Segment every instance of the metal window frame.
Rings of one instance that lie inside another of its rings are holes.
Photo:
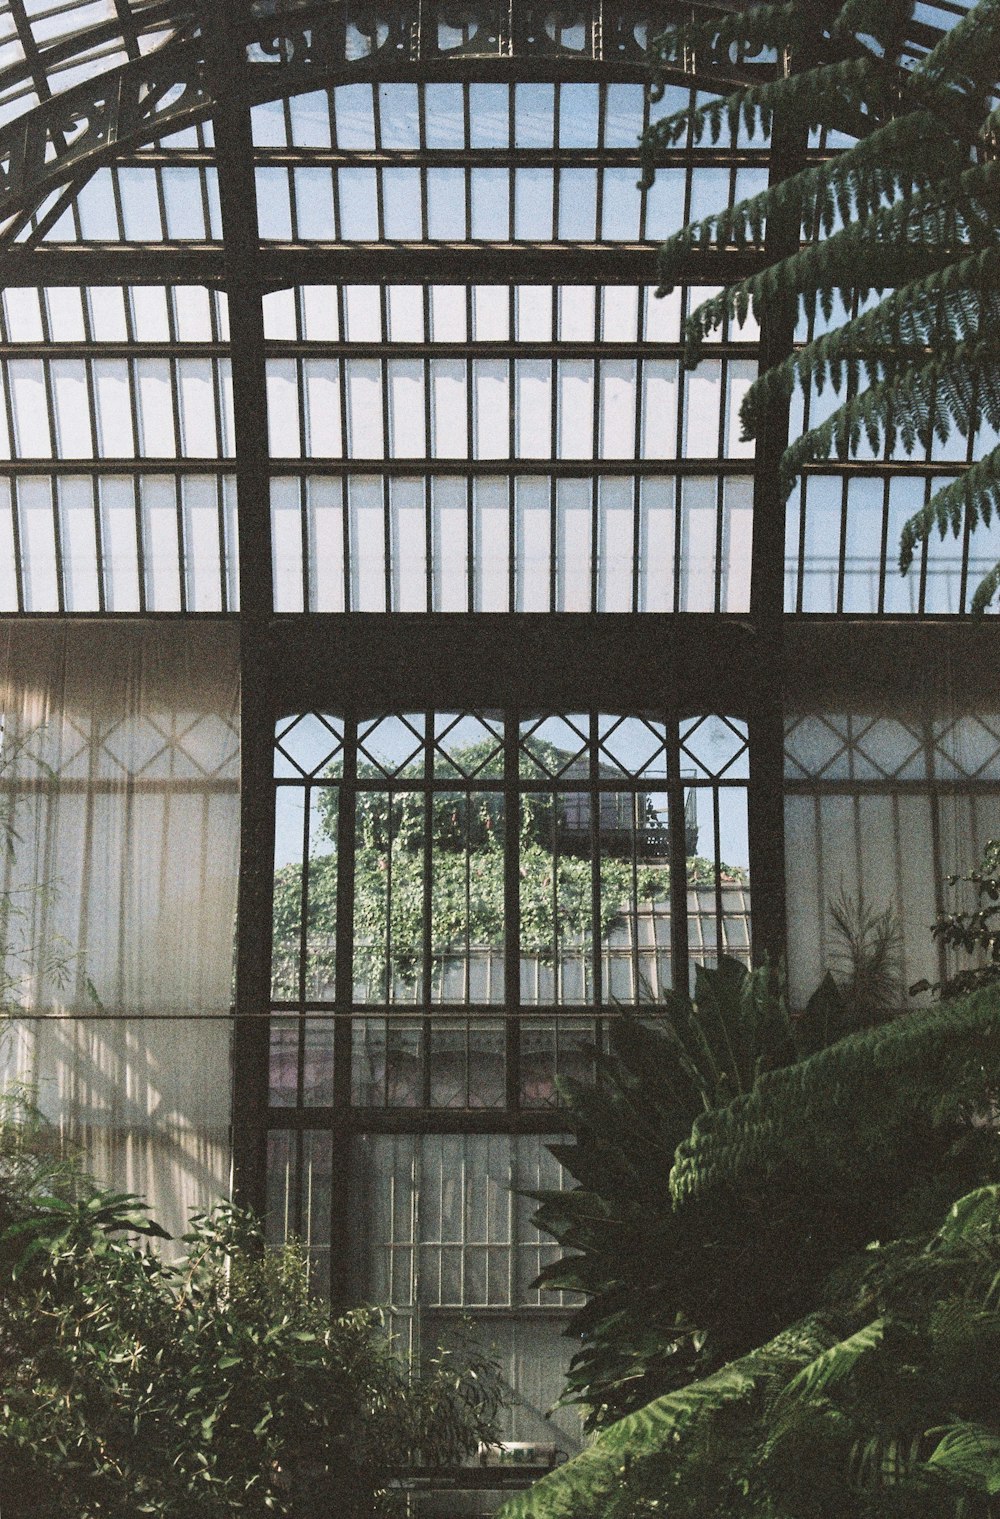
[[[748,469],[754,481],[754,541],[749,614],[369,614],[273,613],[269,478],[282,470],[269,459],[261,419],[265,413],[264,293],[286,285],[364,281],[424,283],[649,284],[656,280],[649,243],[432,244],[262,245],[258,238],[251,106],[349,80],[641,81],[643,61],[628,39],[634,6],[591,0],[582,50],[525,26],[538,9],[520,0],[497,0],[474,9],[488,29],[489,52],[472,37],[446,52],[434,40],[432,0],[393,7],[385,38],[365,58],[347,58],[342,6],[307,7],[290,2],[261,18],[250,5],[218,4],[207,24],[198,8],[173,3],[119,13],[108,35],[124,35],[130,62],[40,105],[0,130],[0,282],[5,286],[203,283],[229,296],[240,544],[241,744],[241,851],[234,1029],[234,1170],[238,1196],[260,1207],[266,1194],[267,1058],[274,823],[271,769],[274,722],[285,711],[348,704],[469,708],[493,704],[638,711],[661,705],[747,712],[753,761],[749,793],[755,958],[781,956],[785,939],[782,730],[785,693],[824,690],[828,659],[846,671],[878,667],[898,692],[929,668],[996,668],[994,631],[951,618],[819,617],[784,610],[784,503],[778,499],[776,463],[787,435],[788,411],[775,409]],[[209,164],[205,149],[142,151],[165,134],[213,119],[223,241],[205,244],[48,244],[43,232],[70,206],[81,184],[103,163]],[[767,248],[692,255],[684,277],[714,285],[746,274],[779,251],[769,230]],[[511,1103],[506,1113],[433,1114],[433,1126],[538,1133],[559,1129]],[[104,42],[83,35],[25,60],[41,96],[44,67]],[[770,152],[771,178],[783,177],[804,160],[806,144],[779,129]],[[789,350],[794,332],[780,311],[763,325],[761,352],[772,361]],[[161,14],[178,22],[178,39],[140,56],[139,34]],[[338,1145],[347,1143],[346,1104],[323,1118]],[[465,171],[495,162],[488,149],[456,156]],[[412,1119],[389,1112],[369,1117],[370,1125],[406,1126]],[[691,166],[718,161],[683,148],[671,160]],[[315,1114],[288,1112],[290,1131],[314,1126]],[[588,353],[621,356],[628,345],[588,345]],[[913,27],[915,52],[930,45],[934,33]],[[517,1023],[508,1019],[508,1054],[515,1056]],[[620,162],[599,141],[593,161]],[[432,155],[422,149],[412,160],[422,174]],[[73,462],[73,473],[95,475],[97,466]],[[893,469],[876,463],[857,466],[870,474]],[[144,616],[217,617],[184,611]],[[545,476],[574,472],[540,464]],[[334,1210],[346,1208],[346,1194],[335,1194]],[[927,480],[941,466],[918,467]],[[544,160],[563,161],[555,146]]]

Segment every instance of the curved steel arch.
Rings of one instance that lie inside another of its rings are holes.
[[[664,23],[665,7],[654,0],[540,0],[285,0],[250,0],[243,19],[241,99],[253,104],[327,86],[352,78],[433,75],[468,66],[470,61],[558,66],[560,78],[579,67],[634,71],[643,63],[642,29]],[[203,5],[180,8],[171,0],[161,11],[187,20],[187,34],[52,98],[0,129],[0,227],[10,236],[52,191],[86,177],[121,154],[208,119],[216,106]],[[941,33],[924,23],[914,23],[903,49],[926,50]],[[939,6],[959,17],[967,7],[961,0],[944,0]],[[693,0],[706,9],[729,9],[733,0]],[[669,7],[690,12],[691,5],[668,0]]]
[[[572,68],[616,65],[634,71],[644,58],[638,29],[663,18],[663,8],[651,0],[593,0],[556,6],[524,0],[408,0],[326,0],[325,4],[257,0],[245,20],[242,98],[253,104],[354,78],[385,77],[387,69],[434,72],[466,67],[470,60],[558,65],[561,78]],[[0,223],[9,233],[55,189],[85,177],[126,150],[136,149],[210,117],[215,105],[207,28],[191,9],[189,34],[47,100],[0,129]],[[453,32],[466,33],[453,43]]]
[[[70,66],[89,67],[94,63],[93,53],[103,45],[117,43],[132,60],[142,53],[141,40],[167,27],[179,33],[198,19],[198,0],[147,0],[137,10],[126,0],[115,5],[115,18],[67,31],[44,44],[38,42],[24,0],[0,0],[0,16],[9,18],[11,38],[21,44],[22,58],[0,70],[0,102],[8,101],[20,83],[30,81],[42,101],[62,91],[52,88],[53,79],[61,68]]]

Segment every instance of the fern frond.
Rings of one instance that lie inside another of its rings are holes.
[[[970,609],[974,617],[983,615],[1000,588],[1000,563],[998,563],[981,580],[974,593]]]
[[[935,527],[943,539],[949,530],[958,537],[965,521],[973,528],[980,523],[989,526],[994,509],[1000,511],[1000,446],[973,464],[951,484],[933,494],[928,502],[904,524],[901,536],[899,565],[901,573],[906,573],[910,567],[917,547],[928,540]],[[987,604],[993,593],[980,605],[979,597],[986,581],[976,592],[975,602],[981,609]]]
[[[881,209],[821,241],[808,246],[701,304],[685,323],[686,363],[690,368],[697,362],[704,337],[719,326],[724,317],[753,309],[758,316],[771,305],[810,293],[818,294],[828,317],[832,311],[832,293],[839,289],[865,298],[871,290],[919,282],[971,255],[963,254],[975,230],[977,243],[982,230],[975,207],[988,205],[991,196],[1000,193],[1000,162],[988,162],[966,170],[949,190],[947,201],[940,183]],[[659,254],[659,293],[667,293],[674,287],[678,259],[687,257],[690,246],[681,234],[662,245]],[[996,253],[995,235],[986,251]]]
[[[848,1337],[822,1351],[815,1359],[801,1369],[782,1391],[777,1400],[776,1409],[780,1412],[790,1404],[823,1395],[832,1386],[852,1372],[860,1359],[881,1345],[885,1334],[886,1320],[880,1316]]]
[[[969,12],[943,33],[933,48],[916,66],[914,75],[943,83],[952,89],[957,85],[971,93],[985,87],[992,88],[996,81],[996,49],[1000,41],[1000,0],[980,0]]]
[[[1000,333],[1000,248],[984,250],[890,291],[874,307],[794,351],[786,360],[761,374],[745,396],[742,413],[747,431],[754,435],[759,418],[775,401],[788,399],[796,388],[829,381],[838,390],[843,388],[845,363],[861,355],[877,365],[881,358],[907,357],[907,349],[933,348],[936,353],[952,351],[957,344],[987,330]],[[730,311],[730,304],[716,298],[723,307],[722,317]],[[736,289],[745,293],[748,308],[749,294],[742,285]]]
[[[620,1487],[624,1463],[662,1449],[681,1439],[689,1428],[729,1405],[745,1402],[765,1380],[787,1364],[790,1357],[802,1360],[801,1343],[812,1344],[807,1325],[795,1325],[768,1344],[707,1377],[662,1397],[609,1427],[582,1453],[544,1477],[528,1491],[509,1500],[500,1511],[502,1519],[574,1519],[582,1511],[592,1512],[598,1509],[602,1493],[609,1495]]]
[[[750,130],[770,130],[774,106],[780,105],[784,117],[792,115],[808,126],[824,123],[837,106],[845,112],[856,99],[870,91],[881,98],[878,105],[885,111],[889,104],[886,80],[867,58],[859,58],[818,65],[792,77],[750,85],[737,92],[704,102],[693,110],[683,110],[650,125],[642,140],[643,160],[650,178],[643,181],[650,184],[657,151],[673,146],[690,132],[696,144],[707,136],[716,143],[725,124],[734,135],[742,120]]]
[[[874,1134],[885,1117],[885,1092],[890,1089],[913,1111],[940,1116],[941,1093],[956,1093],[978,1085],[984,1102],[991,1082],[1000,1080],[1000,1028],[997,1024],[998,995],[994,990],[985,990],[963,1001],[941,1005],[848,1037],[804,1061],[761,1076],[750,1095],[736,1098],[727,1108],[697,1118],[690,1137],[679,1145],[669,1185],[677,1208],[703,1196],[775,1174],[795,1155],[797,1165],[806,1166],[811,1152],[822,1147],[829,1167],[835,1146],[849,1142],[856,1152],[858,1131],[868,1121]]]
[[[855,217],[867,216],[901,196],[928,189],[938,178],[959,174],[966,156],[937,128],[932,114],[921,111],[888,121],[848,155],[838,155],[818,165],[812,165],[764,191],[685,228],[672,242],[678,247],[727,246],[761,242],[765,219],[778,217],[810,234],[816,222],[831,231],[837,218],[846,223]],[[652,153],[648,154],[643,184],[651,184],[656,174]],[[688,120],[685,112],[650,129],[649,136],[666,126]]]
[[[963,1196],[953,1204],[933,1243],[937,1245],[946,1245],[965,1239],[981,1231],[985,1228],[995,1230],[1000,1222],[1000,1184],[989,1184]]]
[[[1000,1493],[1000,1434],[982,1425],[970,1422],[957,1422],[930,1432],[941,1435],[941,1439],[926,1461],[926,1466],[933,1474],[960,1482],[962,1486],[992,1497]]]
[[[811,34],[812,26],[796,0],[785,0],[785,3],[753,4],[742,10],[712,15],[707,18],[695,16],[690,20],[673,25],[651,41],[649,55],[653,71],[654,91],[659,88],[663,71],[685,67],[691,55],[735,63],[742,56],[770,48],[777,51],[793,42],[800,44],[804,37]],[[829,0],[821,0],[818,9],[822,10]]]
[[[856,452],[863,438],[874,451],[895,449],[900,440],[908,453],[929,444],[932,431],[944,443],[954,430],[967,437],[983,419],[1000,428],[1000,358],[992,344],[961,344],[942,360],[929,359],[919,366],[885,363],[886,377],[849,399],[820,424],[806,432],[786,449],[780,464],[780,481],[787,495],[805,464],[822,461],[834,455],[845,461]],[[957,535],[961,520],[953,516],[950,524]]]

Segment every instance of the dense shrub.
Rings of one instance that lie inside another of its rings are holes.
[[[411,1369],[395,1353],[374,1310],[361,1309],[335,1318],[309,1294],[306,1258],[296,1246],[265,1253],[251,1219],[228,1207],[193,1221],[183,1260],[170,1265],[141,1242],[163,1232],[144,1216],[135,1198],[107,1194],[78,1181],[55,1194],[16,1195],[0,1245],[0,1482],[4,1519],[195,1519],[228,1516],[365,1517],[395,1511],[386,1479],[400,1466],[459,1460],[492,1432],[499,1394],[491,1366],[479,1358],[461,1363],[443,1352],[425,1367]]]

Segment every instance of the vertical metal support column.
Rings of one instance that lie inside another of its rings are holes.
[[[785,875],[783,738],[785,670],[783,625],[784,613],[785,502],[779,485],[778,464],[788,442],[789,408],[786,402],[772,407],[756,440],[750,610],[756,649],[748,708],[751,765],[748,798],[748,825],[752,896],[752,950],[755,963],[767,958],[775,965],[785,957],[787,924]],[[794,346],[795,306],[777,302],[761,316],[760,372],[785,358]],[[770,183],[780,182],[796,170],[803,145],[800,132],[776,120],[773,127]],[[799,245],[798,220],[771,215],[764,239],[767,261],[775,261]]]
[[[250,113],[245,93],[245,58],[242,31],[244,4],[230,1],[213,9],[209,57],[215,103],[214,125],[224,245],[231,342],[238,512],[241,651],[241,824],[233,1059],[233,1194],[243,1204],[262,1212],[266,1195],[267,1115],[274,804],[272,777],[273,713],[267,653],[268,627],[273,605],[262,290]]]
[[[520,884],[519,863],[520,821],[520,790],[519,785],[520,751],[519,731],[521,716],[520,708],[507,707],[504,711],[504,928],[505,940],[504,966],[505,1034],[505,1105],[508,1112],[518,1111],[521,1098],[521,1024]]]
[[[352,1054],[354,1023],[351,1013],[354,993],[353,951],[357,806],[357,754],[358,722],[356,710],[344,716],[343,768],[338,811],[337,844],[337,891],[334,1052],[334,1099],[335,1119],[332,1138],[332,1168],[330,1194],[330,1296],[333,1306],[348,1307],[350,1292],[350,1242],[347,1225],[350,1210],[352,1133],[350,1121],[352,1101]]]
[[[680,714],[673,704],[666,719],[667,731],[668,823],[670,884],[671,987],[683,995],[688,994],[690,983],[690,968],[688,918],[687,851],[683,780],[681,776],[680,743]]]

